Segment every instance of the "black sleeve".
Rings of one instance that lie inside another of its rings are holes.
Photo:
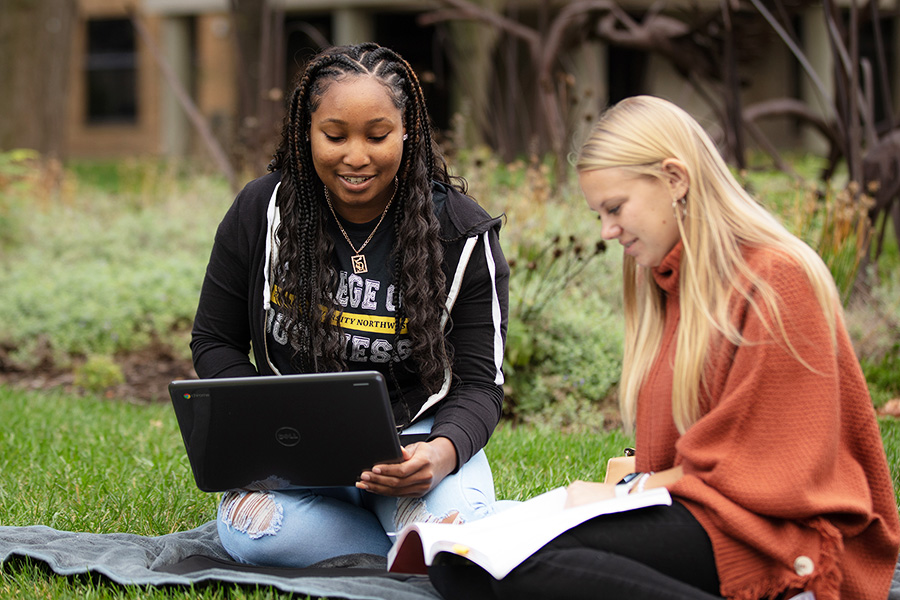
[[[256,376],[257,372],[250,359],[251,335],[249,319],[249,301],[252,259],[255,236],[248,236],[247,222],[259,221],[258,217],[253,219],[247,214],[248,208],[242,201],[246,188],[237,198],[218,227],[202,287],[198,307],[193,326],[191,345],[194,367],[200,378]]]
[[[508,319],[508,298],[509,268],[499,244],[497,226],[480,235],[468,262],[457,299],[453,306],[447,329],[447,338],[453,350],[453,384],[447,397],[438,405],[431,437],[446,437],[455,445],[458,458],[457,469],[486,445],[500,418],[503,399],[503,386],[502,363]]]

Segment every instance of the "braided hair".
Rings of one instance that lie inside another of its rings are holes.
[[[432,393],[441,387],[450,356],[441,327],[447,281],[442,269],[443,248],[432,200],[432,180],[441,181],[465,192],[465,182],[450,174],[433,136],[421,86],[411,66],[395,52],[371,42],[358,45],[329,48],[313,58],[299,77],[292,94],[284,122],[281,142],[268,169],[281,172],[278,202],[281,212],[279,263],[273,275],[285,304],[295,367],[302,372],[346,370],[342,337],[333,300],[339,281],[332,259],[334,243],[326,231],[327,215],[323,184],[314,169],[309,138],[311,119],[330,83],[349,76],[372,76],[384,84],[395,106],[400,110],[408,137],[397,175],[399,179],[393,225],[396,240],[392,255],[396,332],[407,318],[412,353],[423,385]]]

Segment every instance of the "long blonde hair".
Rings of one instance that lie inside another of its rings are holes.
[[[805,271],[828,323],[834,341],[840,305],[831,274],[813,249],[790,233],[743,189],[732,175],[709,136],[688,113],[669,102],[652,96],[637,96],[623,100],[603,113],[580,151],[575,168],[580,172],[617,167],[641,176],[664,178],[662,161],[674,157],[686,166],[689,188],[683,212],[680,205],[674,210],[684,248],[679,269],[680,321],[677,332],[672,393],[673,420],[682,434],[700,417],[700,396],[710,344],[718,336],[740,345],[744,340],[728,317],[729,300],[737,293],[746,298],[757,312],[771,314],[773,334],[783,341],[798,360],[802,360],[787,338],[778,305],[780,300],[768,284],[749,269],[742,253],[743,247],[768,247],[794,258]],[[620,408],[626,428],[631,429],[635,420],[638,394],[659,351],[665,320],[665,298],[648,268],[639,266],[627,255],[623,263],[624,286],[625,344],[619,392]],[[760,296],[762,307],[748,294],[752,289]]]

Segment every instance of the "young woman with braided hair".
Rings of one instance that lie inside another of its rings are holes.
[[[501,220],[489,217],[465,192],[464,181],[451,177],[433,138],[421,88],[412,68],[393,51],[371,43],[325,50],[311,60],[292,91],[281,142],[266,175],[246,185],[219,226],[202,290],[191,343],[197,375],[205,378],[374,369],[385,374],[398,427],[405,433],[427,434],[426,440],[405,446],[403,463],[379,465],[362,474],[355,488],[235,491],[224,494],[219,507],[219,535],[225,547],[237,561],[273,566],[306,566],[337,555],[360,553],[385,555],[392,544],[388,534],[413,521],[469,521],[493,511],[493,482],[483,449],[499,419],[503,396],[501,366],[506,332],[509,270],[497,240]]]
[[[568,487],[568,505],[575,506],[664,486],[673,504],[598,517],[557,537],[499,581],[455,556],[442,557],[430,575],[444,598],[691,600],[884,600],[888,594],[900,544],[900,530],[895,493],[871,399],[843,321],[841,305],[831,275],[817,253],[781,226],[734,178],[708,135],[688,113],[660,97],[638,96],[623,100],[602,114],[577,157],[579,181],[589,207],[601,218],[603,239],[620,241],[624,249],[623,270],[625,344],[619,397],[624,422],[635,430],[635,471],[617,483],[575,482]]]

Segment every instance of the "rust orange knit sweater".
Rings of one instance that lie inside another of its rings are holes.
[[[839,322],[837,353],[833,349],[826,323],[806,277],[797,262],[770,250],[748,249],[745,254],[751,268],[766,279],[781,299],[782,315],[793,347],[814,370],[808,368],[766,332],[763,321],[744,299],[734,302],[731,316],[748,342],[738,346],[725,342],[710,347],[706,389],[701,387],[703,416],[681,437],[674,426],[671,408],[672,367],[679,316],[678,275],[682,248],[680,242],[652,274],[666,294],[666,325],[660,353],[639,396],[636,423],[637,469],[659,471],[681,464],[686,475],[669,489],[673,496],[686,505],[707,532],[712,542],[723,596],[738,600],[754,600],[811,589],[819,600],[886,600],[900,542],[900,522],[883,446],[865,381],[844,326]]]

